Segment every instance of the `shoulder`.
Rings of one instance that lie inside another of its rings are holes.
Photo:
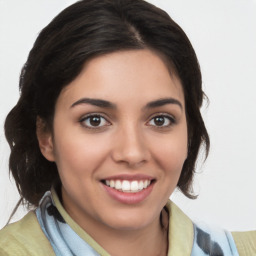
[[[5,255],[17,255],[21,256],[44,255],[55,255],[51,246],[48,240],[41,229],[36,217],[35,213],[32,211],[20,220],[20,221],[10,224],[4,228],[0,232],[0,256]]]
[[[256,255],[256,231],[242,232],[229,232],[220,228],[200,222],[194,222],[176,206],[173,202],[169,201],[166,206],[169,212],[170,219],[169,222],[169,244],[175,244],[175,246],[170,246],[170,253],[167,255],[182,255],[193,255],[230,255],[249,256]],[[187,244],[183,244],[185,240]]]
[[[232,232],[232,235],[236,244],[237,248],[238,251],[240,256],[255,255],[256,255],[256,229],[255,231],[239,232]]]

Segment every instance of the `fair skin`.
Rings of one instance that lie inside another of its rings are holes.
[[[163,60],[156,54],[149,50],[132,50],[112,53],[94,58],[87,63],[77,78],[61,91],[56,103],[53,126],[53,134],[49,132],[38,132],[38,137],[41,150],[44,156],[50,161],[56,162],[62,184],[62,198],[65,209],[74,220],[102,246],[112,255],[164,255],[160,248],[165,248],[165,255],[167,243],[163,244],[163,232],[159,220],[161,211],[177,184],[183,164],[187,156],[187,126],[183,91],[179,79],[169,71]]]

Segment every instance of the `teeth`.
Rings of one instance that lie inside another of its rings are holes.
[[[146,179],[143,184],[143,188],[146,188],[148,185],[148,183]]]
[[[120,180],[117,180],[115,183],[115,187],[114,185],[115,189],[119,190],[122,189],[122,184]]]
[[[108,186],[117,190],[130,193],[135,193],[140,191],[143,189],[147,188],[151,183],[151,181],[149,180],[142,180],[138,181],[136,180],[130,181],[126,180],[120,181],[122,180],[106,180],[105,183]]]
[[[130,191],[131,190],[131,186],[129,181],[125,180],[122,182],[122,191]]]
[[[131,190],[134,191],[138,191],[139,186],[137,181],[132,181],[131,184]]]
[[[142,190],[144,186],[143,184],[145,183],[143,181],[139,181],[138,188],[140,190]]]
[[[110,187],[114,188],[115,187],[115,183],[114,180],[110,180]]]

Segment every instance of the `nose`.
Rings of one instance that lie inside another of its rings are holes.
[[[143,131],[134,125],[130,125],[119,129],[117,133],[115,138],[115,142],[113,142],[113,148],[112,157],[115,162],[125,164],[131,168],[137,168],[148,161],[150,158],[150,152],[146,141],[144,137]]]

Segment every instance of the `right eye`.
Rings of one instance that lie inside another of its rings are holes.
[[[91,115],[83,117],[80,121],[80,123],[87,128],[91,129],[95,129],[110,125],[110,124],[103,116],[99,115]]]

